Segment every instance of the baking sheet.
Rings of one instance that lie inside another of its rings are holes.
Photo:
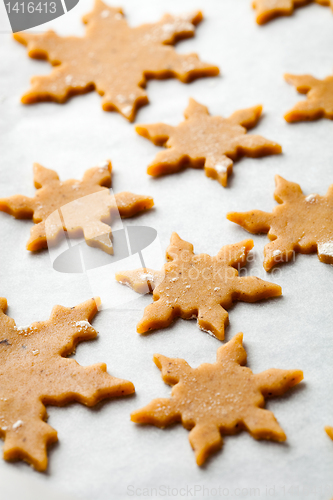
[[[110,374],[134,381],[137,395],[103,403],[92,410],[76,403],[63,408],[48,407],[49,422],[58,432],[60,442],[49,450],[49,470],[41,475],[23,463],[10,464],[0,460],[0,497],[6,499],[55,498],[101,500],[149,497],[154,498],[259,498],[327,500],[333,496],[333,444],[324,431],[324,425],[333,425],[333,326],[332,289],[333,267],[319,262],[316,255],[298,256],[295,263],[284,266],[269,275],[262,269],[262,252],[267,236],[254,236],[254,261],[248,267],[249,273],[281,284],[284,297],[255,304],[237,303],[230,311],[230,325],[226,330],[226,340],[243,330],[249,365],[255,373],[272,367],[304,369],[304,381],[285,396],[268,401],[267,408],[273,411],[289,438],[285,444],[254,440],[246,432],[225,438],[222,451],[213,456],[204,467],[198,468],[188,440],[188,432],[179,425],[163,430],[151,426],[141,427],[130,422],[130,413],[153,399],[171,394],[152,361],[153,352],[184,358],[193,366],[213,361],[220,342],[198,330],[195,321],[177,320],[172,326],[143,337],[136,334],[136,325],[151,297],[137,295],[126,287],[122,304],[112,304],[112,271],[78,274],[57,273],[47,251],[34,255],[24,250],[32,222],[15,220],[0,212],[1,235],[0,264],[1,295],[8,297],[8,313],[20,325],[47,318],[54,304],[71,306],[99,293],[105,306],[93,323],[100,334],[97,340],[80,344],[74,357],[82,366],[105,360]],[[179,13],[202,9],[206,18],[197,29],[196,38],[178,43],[178,52],[198,52],[202,60],[217,64],[221,70],[221,77],[204,79],[185,85],[175,80],[148,82],[149,105],[138,111],[136,123],[179,123],[190,96],[208,106],[212,114],[228,115],[237,109],[263,103],[264,116],[254,131],[282,144],[284,155],[255,159],[243,159],[236,164],[227,190],[206,177],[202,171],[189,170],[159,179],[148,178],[146,168],[159,149],[135,133],[133,126],[118,114],[102,112],[97,93],[75,97],[65,105],[46,103],[30,106],[21,105],[18,98],[28,89],[30,76],[50,72],[49,63],[28,59],[24,48],[2,30],[0,51],[1,197],[18,193],[33,195],[32,166],[34,161],[56,170],[62,178],[80,178],[85,170],[108,158],[113,161],[113,192],[125,190],[153,195],[156,209],[126,221],[127,225],[144,225],[157,228],[162,255],[173,231],[194,244],[196,252],[216,254],[220,247],[249,237],[245,231],[225,219],[225,212],[255,208],[270,211],[275,205],[273,197],[275,173],[300,183],[305,193],[325,193],[333,180],[333,123],[327,120],[289,125],[283,120],[283,113],[302,97],[283,80],[283,73],[309,73],[322,79],[333,71],[333,18],[330,10],[315,4],[299,9],[291,18],[281,18],[262,27],[256,26],[249,0],[139,0],[121,0],[130,25],[159,19],[164,12]],[[93,6],[90,0],[82,0],[69,14],[43,26],[45,30],[51,27],[61,34],[84,34],[80,18]]]

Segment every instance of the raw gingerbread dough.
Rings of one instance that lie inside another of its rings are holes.
[[[286,121],[291,123],[300,121],[315,120],[321,118],[333,119],[333,75],[329,76],[322,80],[317,79],[310,75],[298,75],[286,74],[285,79],[287,82],[295,86],[298,92],[303,94],[307,94],[307,100],[298,102],[291,110],[286,113],[284,117]]]
[[[271,20],[277,17],[284,16],[288,16],[293,14],[294,8],[300,7],[308,4],[314,1],[316,3],[325,6],[331,6],[333,11],[333,0],[256,0],[251,4],[256,11],[256,19],[257,23],[261,25],[266,23]]]
[[[226,215],[229,220],[238,224],[251,233],[267,233],[271,242],[266,245],[264,251],[264,267],[266,271],[270,271],[275,264],[292,260],[296,253],[314,253],[317,249],[319,261],[326,263],[333,264],[333,183],[325,196],[314,194],[304,195],[299,184],[287,181],[278,175],[275,177],[276,187],[274,196],[279,205],[274,208],[272,213],[255,210],[247,212],[231,212]]]
[[[46,59],[55,67],[50,75],[34,77],[31,82],[33,87],[21,98],[24,104],[50,100],[63,103],[73,94],[81,94],[94,89],[103,97],[102,106],[105,111],[117,111],[130,121],[134,121],[136,109],[148,103],[148,97],[143,89],[149,79],[162,79],[174,77],[185,83],[200,77],[218,75],[219,70],[216,66],[201,62],[196,54],[178,54],[171,45],[182,39],[194,36],[196,25],[204,18],[199,10],[191,14],[174,16],[167,14],[158,22],[150,24],[144,24],[134,28],[129,27],[123,15],[122,9],[108,6],[100,0],[95,0],[94,9],[82,19],[87,26],[85,37],[68,36],[62,38],[52,31],[41,34],[33,34],[25,32],[15,33],[14,38],[28,47],[28,55],[33,58]]]
[[[210,116],[207,107],[198,103],[194,99],[190,99],[189,105],[184,113],[185,121],[174,127],[166,124],[160,123],[148,125],[138,125],[135,130],[141,135],[149,139],[156,145],[164,145],[167,149],[157,154],[156,158],[149,166],[147,171],[148,175],[157,176],[177,172],[185,167],[204,168],[206,176],[217,180],[226,188],[228,176],[232,173],[233,161],[242,156],[255,157],[265,156],[271,154],[279,154],[282,150],[280,145],[261,136],[246,134],[247,130],[255,126],[259,120],[262,112],[262,106],[257,106],[250,108],[236,111],[228,119],[220,116]]]
[[[34,164],[34,181],[37,191],[33,199],[22,195],[15,195],[8,198],[0,199],[0,210],[8,213],[17,218],[32,218],[36,225],[32,227],[30,239],[27,244],[27,250],[35,251],[56,243],[59,236],[63,230],[67,231],[71,237],[80,236],[82,232],[88,245],[100,248],[109,254],[113,253],[110,222],[113,216],[120,214],[121,217],[130,217],[144,210],[151,208],[154,204],[152,197],[138,195],[128,192],[122,192],[112,196],[108,189],[111,185],[111,162],[107,161],[99,167],[92,168],[86,171],[81,182],[73,179],[61,182],[57,173],[38,164]]]
[[[195,453],[197,464],[202,465],[211,454],[222,446],[222,435],[234,434],[243,429],[247,430],[255,439],[269,439],[277,441],[286,441],[286,435],[276,420],[273,413],[263,408],[266,396],[279,396],[304,378],[301,370],[290,370],[270,369],[255,375],[246,366],[246,352],[242,345],[243,334],[239,333],[229,342],[217,350],[217,362],[213,364],[205,363],[194,369],[183,359],[172,359],[158,354],[154,355],[154,362],[162,372],[162,378],[168,384],[174,386],[170,398],[155,399],[145,407],[131,414],[132,421],[142,424],[151,424],[162,428],[180,420],[186,429],[190,430],[189,441]]]
[[[77,343],[95,338],[98,332],[89,324],[97,312],[96,300],[92,299],[71,308],[54,306],[49,320],[36,322],[27,327],[17,327],[14,320],[6,315],[7,303],[6,299],[0,298],[0,424],[0,435],[5,441],[3,451],[5,460],[25,460],[40,472],[47,468],[47,445],[58,440],[56,430],[46,423],[47,415],[45,405],[61,406],[75,401],[91,407],[106,398],[123,396],[134,392],[134,387],[131,382],[110,376],[106,371],[106,363],[100,363],[85,367],[80,366],[74,359],[65,358],[75,350]]]
[[[326,429],[325,430],[328,436],[333,440],[333,427],[328,426],[324,428]]]
[[[177,233],[173,233],[165,256],[169,262],[165,264],[162,271],[154,271],[150,269],[141,269],[117,273],[116,278],[118,282],[128,285],[139,293],[146,293],[152,290],[154,302],[146,307],[142,319],[137,326],[138,333],[145,333],[154,329],[168,327],[177,316],[186,319],[197,318],[199,328],[215,336],[220,340],[224,340],[224,327],[229,323],[227,310],[234,301],[254,302],[267,298],[278,296],[282,294],[281,287],[275,284],[264,281],[256,277],[239,277],[236,269],[245,265],[247,256],[253,245],[253,240],[245,240],[239,243],[222,247],[215,257],[204,254],[196,255],[193,251],[193,245],[181,239]]]

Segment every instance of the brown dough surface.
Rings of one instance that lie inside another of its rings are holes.
[[[327,193],[324,197],[317,194],[304,195],[299,184],[287,181],[278,175],[275,177],[276,187],[274,194],[275,199],[280,205],[275,207],[272,213],[255,210],[247,212],[231,212],[226,215],[229,220],[238,224],[251,233],[267,233],[271,242],[264,247],[264,269],[269,272],[275,264],[292,260],[295,253],[314,253],[317,249],[319,261],[326,263],[333,264],[333,183],[329,188]]]
[[[251,4],[256,11],[256,19],[257,23],[261,25],[266,23],[271,20],[277,17],[284,16],[288,16],[293,14],[295,8],[307,5],[310,3],[314,2],[323,6],[331,6],[333,11],[333,0],[256,0]]]
[[[22,195],[16,195],[6,198],[0,199],[0,210],[8,213],[17,218],[32,218],[36,225],[32,227],[30,239],[27,244],[27,249],[31,251],[41,250],[51,244],[55,244],[63,229],[72,237],[84,235],[86,241],[89,246],[100,248],[109,254],[113,253],[110,224],[113,216],[130,217],[144,210],[151,208],[154,204],[152,197],[138,195],[128,192],[122,192],[112,196],[108,189],[111,185],[111,164],[108,160],[103,166],[92,168],[86,171],[81,182],[73,179],[61,182],[57,173],[38,164],[34,164],[34,181],[37,191],[33,199]]]
[[[184,113],[185,120],[175,127],[161,123],[146,125],[138,125],[136,129],[137,133],[149,139],[156,145],[164,145],[167,149],[157,154],[154,161],[150,164],[147,171],[149,175],[156,176],[178,172],[185,167],[204,168],[206,175],[211,178],[217,180],[226,188],[228,176],[232,173],[233,162],[242,156],[259,157],[282,152],[281,146],[261,136],[246,134],[247,130],[255,126],[259,121],[262,111],[262,106],[257,106],[250,108],[236,111],[228,119],[220,116],[210,116],[207,107],[200,104],[191,98],[188,106]]]
[[[7,303],[6,299],[0,297],[0,435],[5,441],[3,451],[5,460],[25,460],[37,470],[42,471],[47,468],[47,446],[57,440],[57,432],[45,422],[47,415],[45,405],[61,406],[75,401],[88,406],[93,406],[105,398],[122,396],[133,393],[135,389],[131,382],[110,376],[107,372],[105,363],[100,363],[85,367],[80,366],[74,359],[64,359],[72,353],[79,342],[92,339],[97,336],[97,332],[89,323],[98,311],[94,298],[71,308],[57,306],[53,308],[50,319],[46,321],[36,322],[26,327],[16,327],[14,320],[6,315]]]
[[[317,79],[310,75],[296,75],[286,74],[285,79],[287,82],[295,86],[298,92],[303,94],[307,94],[307,100],[298,102],[291,110],[286,113],[284,117],[286,121],[291,123],[293,122],[315,120],[321,118],[333,119],[333,76],[329,76],[322,80]]]
[[[170,398],[155,399],[145,407],[131,414],[132,421],[142,424],[151,424],[162,428],[180,420],[186,429],[190,430],[189,441],[195,453],[197,464],[202,465],[211,453],[222,447],[222,435],[233,434],[245,429],[256,439],[269,439],[277,441],[286,441],[286,435],[276,420],[273,413],[263,408],[266,396],[279,396],[304,378],[301,370],[290,370],[270,369],[255,375],[246,366],[246,352],[242,345],[243,334],[239,333],[231,340],[217,350],[217,362],[213,364],[205,363],[194,369],[185,360],[168,358],[158,354],[154,355],[154,362],[162,372],[162,378],[168,384],[174,386]]]
[[[25,32],[16,33],[14,37],[17,41],[27,46],[30,58],[46,59],[55,67],[49,76],[35,76],[31,82],[33,87],[21,98],[24,104],[50,100],[63,103],[72,95],[81,94],[94,89],[103,97],[102,106],[105,111],[117,111],[130,121],[134,120],[137,108],[148,103],[147,93],[143,90],[148,79],[162,79],[174,77],[185,83],[200,77],[219,75],[219,70],[216,66],[201,62],[196,54],[178,54],[171,45],[182,39],[194,36],[196,25],[204,18],[199,10],[191,14],[174,16],[167,14],[158,22],[139,26],[134,28],[129,27],[123,15],[122,9],[108,6],[100,0],[95,0],[93,11],[83,17],[83,22],[88,25],[84,37],[67,36],[62,38],[52,31],[41,34],[33,34]]]
[[[197,318],[199,328],[215,336],[220,340],[224,340],[224,329],[229,321],[226,309],[230,308],[234,301],[254,302],[267,298],[278,296],[282,294],[281,286],[264,281],[256,277],[239,277],[236,269],[245,265],[247,256],[253,245],[253,240],[245,240],[239,243],[222,247],[216,256],[212,257],[206,254],[194,254],[192,244],[181,239],[177,233],[173,233],[166,254],[166,258],[169,262],[164,265],[162,271],[155,271],[148,269],[141,269],[117,273],[116,278],[120,283],[128,285],[139,293],[146,293],[153,290],[153,296],[154,302],[146,307],[142,319],[137,326],[138,333],[145,333],[154,329],[168,327],[177,316],[186,319]]]

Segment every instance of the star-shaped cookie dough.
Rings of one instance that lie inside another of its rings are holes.
[[[197,464],[202,465],[211,454],[222,447],[222,435],[236,433],[243,429],[248,431],[254,439],[269,439],[277,441],[286,441],[286,435],[276,420],[273,413],[263,408],[266,396],[279,396],[304,378],[301,370],[290,370],[270,369],[255,375],[246,366],[246,352],[242,345],[243,334],[239,333],[231,340],[217,350],[217,362],[213,364],[205,363],[194,369],[183,359],[168,358],[159,354],[154,355],[153,361],[161,371],[164,382],[173,386],[171,397],[155,399],[145,407],[131,414],[132,421],[142,424],[151,424],[162,428],[176,422],[181,422],[186,429],[190,430],[189,441],[195,453]]]
[[[194,36],[196,26],[203,18],[201,11],[190,14],[174,16],[167,14],[158,22],[150,24],[144,24],[134,28],[129,27],[123,15],[122,9],[108,6],[100,0],[95,0],[93,11],[84,17],[83,21],[87,26],[85,37],[61,37],[52,31],[41,34],[32,34],[25,32],[16,33],[14,37],[17,41],[27,46],[29,57],[46,59],[55,67],[49,76],[37,76],[32,79],[32,88],[21,98],[24,104],[50,100],[63,103],[72,95],[84,93],[95,89],[102,97],[102,106],[105,111],[117,111],[130,121],[134,120],[137,109],[149,102],[144,88],[149,79],[162,79],[173,77],[185,83],[200,77],[219,75],[219,70],[216,66],[201,62],[196,54],[178,54],[172,46],[179,40]]]
[[[328,436],[333,440],[333,427],[329,426],[328,426],[324,428],[326,429],[325,430]]]
[[[275,179],[276,187],[274,194],[275,200],[281,204],[274,208],[272,213],[255,210],[247,212],[231,212],[226,215],[229,220],[238,224],[251,233],[267,233],[271,242],[264,247],[264,269],[269,272],[275,264],[292,260],[296,253],[314,253],[317,249],[319,261],[326,263],[333,264],[333,183],[329,188],[327,194],[323,196],[315,194],[304,195],[299,184],[288,181],[277,175]]]
[[[197,318],[199,328],[215,336],[220,340],[224,340],[224,327],[229,323],[227,310],[234,301],[254,302],[267,298],[278,296],[282,294],[281,287],[275,284],[264,281],[256,277],[239,277],[236,269],[245,266],[247,255],[253,246],[253,240],[245,240],[239,243],[222,247],[216,256],[212,257],[206,254],[194,254],[192,244],[181,239],[177,233],[173,233],[166,254],[167,263],[163,267],[162,271],[154,271],[150,269],[141,269],[116,273],[116,279],[121,283],[129,286],[139,293],[153,292],[154,302],[146,307],[142,319],[137,326],[138,333],[142,334],[154,329],[168,327],[177,316],[186,319]]]
[[[256,0],[251,3],[256,12],[256,20],[258,24],[262,25],[273,19],[277,17],[284,16],[289,16],[293,14],[295,8],[304,6],[310,3],[314,2],[323,6],[331,6],[333,11],[333,0]]]
[[[131,382],[110,376],[106,371],[107,367],[103,362],[86,367],[81,366],[73,359],[65,358],[75,350],[77,343],[95,338],[98,332],[89,324],[97,312],[96,302],[93,298],[72,308],[54,306],[49,320],[36,322],[26,327],[17,327],[14,320],[6,315],[7,303],[6,299],[0,297],[0,435],[5,441],[3,451],[5,460],[24,460],[40,471],[47,469],[47,446],[58,440],[56,430],[46,423],[47,415],[45,405],[61,406],[75,401],[90,407],[106,398],[123,396],[134,392],[134,387]]]
[[[6,198],[0,199],[0,210],[8,213],[17,218],[32,218],[36,225],[31,228],[31,235],[26,248],[31,251],[39,250],[57,242],[57,239],[63,230],[67,231],[70,237],[75,237],[83,234],[87,245],[100,248],[109,254],[113,254],[110,223],[113,217],[119,213],[121,217],[130,217],[144,210],[151,208],[154,204],[152,197],[138,195],[128,192],[122,192],[112,196],[108,188],[111,186],[111,164],[108,160],[99,167],[95,167],[86,171],[81,181],[70,179],[61,183],[57,173],[38,164],[34,164],[34,184],[38,190],[33,199],[22,195],[16,195]]]
[[[315,120],[321,118],[333,119],[333,75],[320,80],[310,75],[296,75],[286,74],[285,79],[287,82],[295,86],[298,92],[303,94],[307,94],[307,100],[298,102],[291,110],[286,113],[284,117],[286,121],[291,123],[293,122]]]
[[[228,176],[232,173],[233,161],[243,156],[258,157],[281,153],[282,149],[280,145],[261,136],[246,134],[247,130],[255,126],[259,121],[262,111],[262,106],[257,106],[250,108],[236,111],[228,119],[220,116],[210,116],[207,107],[190,98],[189,104],[184,113],[185,120],[175,127],[161,123],[146,125],[138,125],[136,129],[137,133],[149,139],[156,145],[164,145],[167,149],[157,154],[154,161],[150,164],[147,171],[149,175],[156,176],[178,172],[186,167],[199,168],[204,168],[206,175],[211,178],[219,181],[226,188]]]

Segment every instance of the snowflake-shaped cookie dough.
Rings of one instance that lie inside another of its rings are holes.
[[[99,167],[95,167],[86,171],[81,182],[73,179],[61,182],[57,173],[38,164],[34,164],[34,181],[37,191],[33,199],[22,195],[16,195],[6,198],[0,199],[0,210],[8,213],[17,218],[32,218],[36,225],[31,228],[31,235],[26,248],[31,251],[39,250],[57,242],[59,236],[64,229],[72,237],[79,236],[83,233],[86,243],[90,246],[100,248],[109,254],[113,253],[110,222],[113,216],[120,214],[121,217],[130,217],[153,206],[153,198],[139,195],[128,192],[122,192],[112,196],[108,188],[111,186],[111,164],[108,160]]]
[[[279,396],[304,378],[301,370],[288,370],[272,369],[256,374],[246,367],[246,352],[242,345],[243,334],[239,333],[229,342],[217,350],[217,362],[213,364],[205,363],[194,369],[183,359],[172,359],[158,354],[154,355],[154,362],[162,372],[162,378],[168,384],[174,386],[170,398],[155,399],[145,407],[131,414],[132,421],[142,424],[152,424],[163,428],[173,423],[181,421],[184,427],[190,431],[189,440],[195,453],[197,464],[202,465],[211,453],[222,447],[222,434],[234,434],[243,429],[247,430],[255,439],[269,439],[277,441],[286,441],[286,435],[276,420],[273,413],[263,408],[266,396]]]
[[[28,55],[33,58],[46,59],[55,67],[49,76],[37,76],[32,79],[32,88],[21,98],[24,104],[50,100],[63,103],[72,95],[84,93],[94,89],[102,96],[102,106],[105,111],[117,111],[133,122],[137,108],[148,103],[148,98],[144,88],[149,78],[162,79],[174,77],[185,83],[200,77],[218,75],[219,69],[215,66],[201,62],[196,54],[178,54],[172,47],[178,40],[194,36],[196,26],[203,18],[201,11],[186,15],[174,16],[167,14],[158,22],[150,24],[144,24],[134,28],[129,27],[120,8],[109,7],[100,0],[95,0],[93,11],[84,17],[83,22],[88,25],[84,37],[61,37],[52,31],[41,34],[33,34],[25,32],[15,33],[14,38],[28,47]]]
[[[203,168],[207,176],[217,180],[226,188],[227,180],[233,169],[233,161],[242,156],[257,157],[281,153],[282,149],[280,145],[261,136],[246,134],[247,130],[255,126],[259,120],[262,112],[262,106],[257,106],[250,108],[236,111],[228,119],[220,116],[210,116],[207,107],[198,103],[194,99],[190,99],[189,105],[184,113],[185,121],[174,127],[166,124],[160,123],[148,125],[138,125],[135,130],[141,135],[149,139],[156,145],[164,145],[167,149],[157,154],[154,161],[150,164],[147,171],[149,175],[156,176],[178,172],[186,167]]]
[[[6,299],[0,297],[0,435],[5,441],[3,451],[5,460],[25,460],[37,470],[42,472],[47,466],[47,446],[51,443],[57,441],[57,432],[45,422],[47,415],[45,405],[61,406],[75,401],[91,407],[105,398],[123,396],[134,392],[134,387],[131,382],[113,377],[108,374],[104,362],[85,367],[80,366],[74,359],[65,359],[72,353],[79,342],[96,338],[97,332],[90,324],[97,311],[96,301],[92,299],[71,308],[54,306],[49,320],[36,322],[26,327],[17,327],[14,320],[6,315],[7,303]]]
[[[212,257],[206,254],[194,254],[192,244],[181,239],[177,234],[173,233],[165,256],[169,262],[164,265],[162,271],[154,271],[150,269],[142,269],[121,272],[116,274],[117,281],[129,286],[139,293],[146,293],[152,290],[154,302],[146,307],[142,319],[137,326],[138,333],[142,334],[154,329],[168,327],[177,316],[186,319],[197,318],[199,328],[215,336],[220,340],[224,340],[224,327],[229,323],[227,310],[234,301],[255,302],[262,299],[279,296],[282,292],[280,286],[262,280],[256,277],[239,277],[236,268],[245,265],[247,256],[253,245],[253,240],[245,240],[239,243],[222,247],[216,256]]]
[[[276,264],[293,260],[295,253],[314,253],[317,249],[319,261],[326,263],[333,264],[333,183],[329,188],[327,194],[323,196],[315,194],[304,195],[299,184],[287,181],[279,176],[275,176],[276,188],[273,196],[280,205],[275,207],[272,213],[255,210],[243,213],[237,212],[231,212],[226,215],[229,220],[238,224],[251,233],[267,233],[271,242],[264,247],[264,267],[267,272]]]
[[[296,75],[286,74],[285,79],[287,82],[295,86],[298,92],[303,94],[307,94],[307,100],[298,102],[291,110],[286,113],[284,117],[287,122],[293,122],[313,120],[324,118],[333,119],[333,75],[320,80],[310,75]]]
[[[333,440],[333,427],[329,426],[326,426],[325,429],[326,432],[329,437]]]
[[[277,17],[284,16],[289,16],[293,14],[295,8],[307,5],[308,4],[314,2],[323,6],[331,6],[333,11],[333,0],[254,0],[252,3],[253,8],[256,10],[256,19],[257,23],[261,25],[266,23],[271,20]]]

